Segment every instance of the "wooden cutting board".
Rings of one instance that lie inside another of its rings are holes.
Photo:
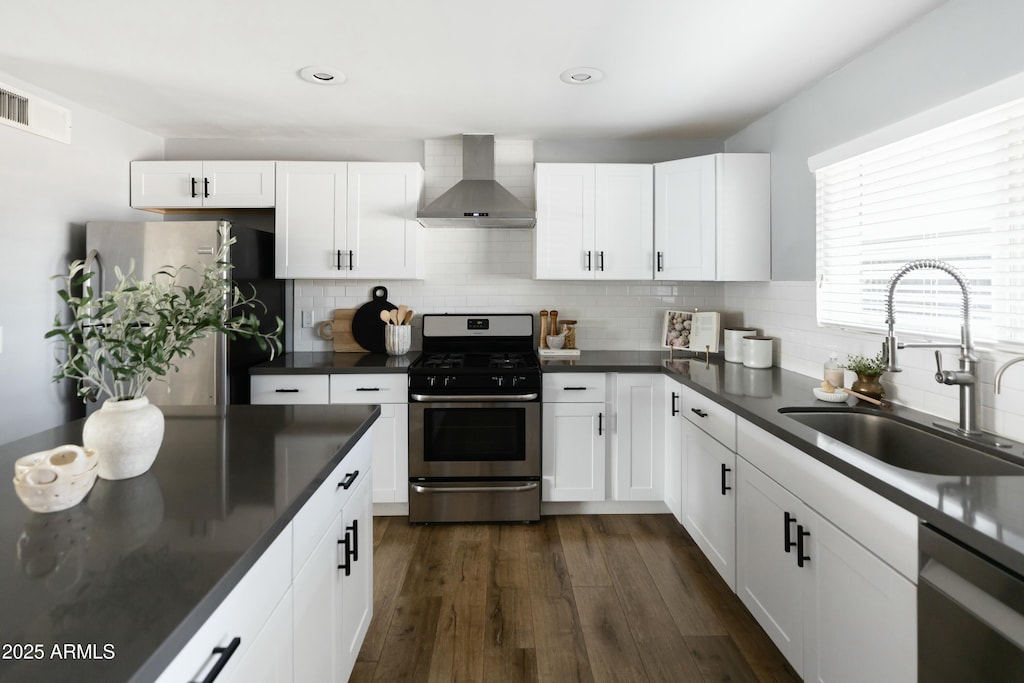
[[[367,350],[358,344],[352,334],[352,321],[358,309],[335,309],[332,322],[333,334],[333,348],[335,352],[363,352]]]

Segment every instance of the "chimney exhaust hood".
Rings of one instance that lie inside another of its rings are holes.
[[[424,227],[532,228],[535,224],[536,212],[524,204],[494,179],[494,135],[463,135],[463,179],[417,213],[417,218]]]

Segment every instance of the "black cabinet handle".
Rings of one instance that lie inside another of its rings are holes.
[[[598,270],[603,272],[605,270],[604,251],[599,251],[598,254],[599,257],[598,262]]]
[[[708,415],[708,413],[699,409],[695,408],[691,408],[691,412],[702,418],[706,418]]]
[[[727,491],[731,490],[733,488],[727,485],[727,473],[732,471],[725,463],[721,463],[721,493],[723,496],[727,495]]]
[[[339,545],[343,546],[343,562],[337,566],[338,570],[343,570],[345,576],[351,575],[352,559],[350,541],[350,536],[346,530],[345,538],[338,540]]]
[[[583,391],[587,389],[587,387],[581,386],[574,386],[570,387],[563,387],[563,390],[568,391]]]
[[[275,389],[275,393],[299,393],[300,389],[290,388],[278,388],[280,389]]]
[[[213,647],[213,654],[219,655],[218,661],[203,680],[202,683],[211,683],[216,679],[232,656],[240,645],[240,637],[235,636],[227,647]]]
[[[358,392],[379,391],[382,390],[378,387],[357,387],[356,390]]]
[[[336,489],[341,488],[347,490],[349,489],[359,475],[359,470],[348,473],[344,479],[337,485]]]
[[[796,518],[788,512],[784,512],[784,549],[786,553],[789,553],[792,547],[796,546],[796,542],[791,540],[791,524],[796,522]]]
[[[592,270],[592,253],[589,249],[586,253],[586,265],[585,270],[590,271]]]
[[[676,416],[680,411],[677,405],[680,395],[675,392],[671,392],[671,416]]]
[[[336,269],[339,271],[343,269],[342,260],[342,251],[337,249],[336,254]]]
[[[348,253],[349,259],[349,270],[353,270],[354,268],[354,253],[351,249]]]
[[[664,256],[663,252],[659,251],[657,253],[657,263],[656,268],[657,272],[662,272],[664,269]]]
[[[197,180],[194,176],[191,179],[191,197],[196,199],[197,195]]]
[[[209,188],[209,182],[208,178],[204,178],[203,182],[204,184],[204,197],[206,198],[210,197]]]
[[[359,536],[358,525],[358,519],[352,521],[352,524],[347,528],[352,534],[352,541],[349,550],[353,562],[359,561],[359,557],[358,553],[359,549],[359,545],[358,540]]]
[[[603,413],[599,413],[598,418],[598,435],[602,435],[603,433]]]
[[[804,567],[806,563],[810,561],[810,556],[804,554],[804,539],[810,536],[810,532],[805,530],[804,526],[797,524],[797,563],[799,567]]]

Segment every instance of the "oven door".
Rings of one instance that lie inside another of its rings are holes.
[[[527,402],[494,400],[447,400],[442,397],[432,397],[427,401],[409,403],[409,475],[411,480],[490,479],[539,479],[541,472],[540,403],[536,401]]]

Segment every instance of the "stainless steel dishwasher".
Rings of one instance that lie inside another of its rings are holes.
[[[1024,578],[968,548],[927,524],[922,524],[920,531],[921,567],[918,587],[919,681],[968,683],[974,681],[989,683],[1004,681],[1024,682]]]

